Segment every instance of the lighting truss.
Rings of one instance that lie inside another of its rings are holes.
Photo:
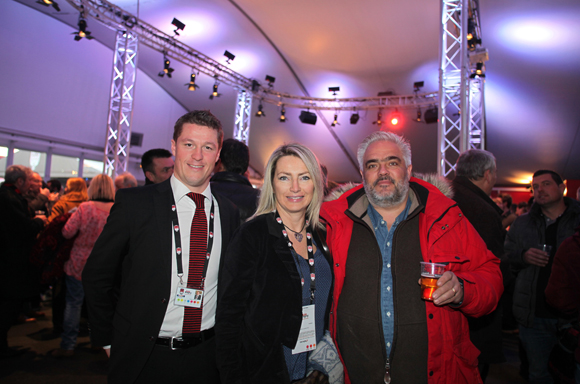
[[[236,107],[235,123],[234,127],[233,138],[237,140],[241,141],[248,145],[249,139],[250,125],[251,117],[252,97],[252,93],[241,88],[238,92]]]
[[[262,99],[266,103],[293,108],[320,110],[361,110],[397,108],[402,109],[411,108],[415,109],[419,106],[428,106],[437,103],[437,92],[414,95],[374,97],[344,98],[315,98],[304,96],[299,96],[274,91],[267,83],[264,87],[260,84],[252,88],[252,79],[247,78],[183,43],[172,36],[168,35],[117,6],[105,0],[66,0],[74,7],[79,10],[84,7],[86,14],[91,16],[96,20],[115,30],[125,30],[130,29],[133,34],[139,37],[139,42],[161,53],[165,52],[167,58],[178,61],[197,70],[202,73],[216,79],[217,81],[239,89],[251,90],[254,97]]]
[[[138,43],[138,37],[128,32],[117,31],[112,79],[107,128],[107,138],[104,156],[104,172],[113,178],[126,171],[128,167],[134,94],[136,76]]]
[[[450,177],[455,170],[455,164],[460,153],[468,149],[470,144],[471,122],[472,111],[470,105],[471,100],[469,96],[470,87],[469,74],[471,73],[468,55],[467,35],[469,15],[476,20],[476,24],[479,29],[478,0],[442,0],[441,13],[440,44],[439,114],[438,141],[439,145],[438,156],[438,173],[445,177]],[[485,136],[480,124],[473,131],[474,142],[480,140]],[[476,121],[484,121],[475,115],[484,114],[481,108],[479,113],[473,113]],[[483,100],[482,92],[479,99]]]
[[[469,149],[486,149],[485,121],[484,94],[484,87],[485,79],[481,77],[477,77],[469,80],[469,109],[470,113],[469,128]]]

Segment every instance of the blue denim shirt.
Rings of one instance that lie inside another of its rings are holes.
[[[382,323],[386,349],[388,357],[390,355],[393,337],[394,337],[394,314],[393,293],[392,289],[393,281],[391,270],[391,264],[392,242],[395,231],[399,223],[403,221],[407,218],[411,204],[411,199],[408,198],[405,208],[399,215],[391,226],[390,232],[387,228],[387,223],[371,204],[368,205],[367,212],[372,223],[378,244],[380,248],[383,263],[381,283],[381,305]]]

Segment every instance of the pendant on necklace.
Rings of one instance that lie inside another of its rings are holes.
[[[294,233],[294,235],[298,242],[301,242],[303,239],[303,234],[301,233]]]

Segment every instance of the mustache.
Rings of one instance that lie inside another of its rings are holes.
[[[384,176],[380,176],[373,184],[373,187],[375,187],[377,186],[379,182],[384,181],[388,181],[394,184],[395,185],[397,184],[393,178],[388,175],[382,175]]]

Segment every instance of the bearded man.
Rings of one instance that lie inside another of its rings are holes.
[[[499,261],[487,248],[484,242],[454,202],[433,185],[411,176],[411,149],[409,143],[396,134],[379,131],[371,134],[360,144],[357,153],[363,184],[345,193],[339,199],[322,204],[321,216],[327,221],[327,241],[333,255],[335,277],[330,329],[344,366],[346,383],[363,383],[367,384],[396,382],[411,383],[481,383],[477,365],[478,351],[470,341],[466,316],[478,317],[489,313],[495,309],[503,290]],[[438,281],[432,301],[422,301],[419,283],[421,261],[446,264],[445,271]]]

